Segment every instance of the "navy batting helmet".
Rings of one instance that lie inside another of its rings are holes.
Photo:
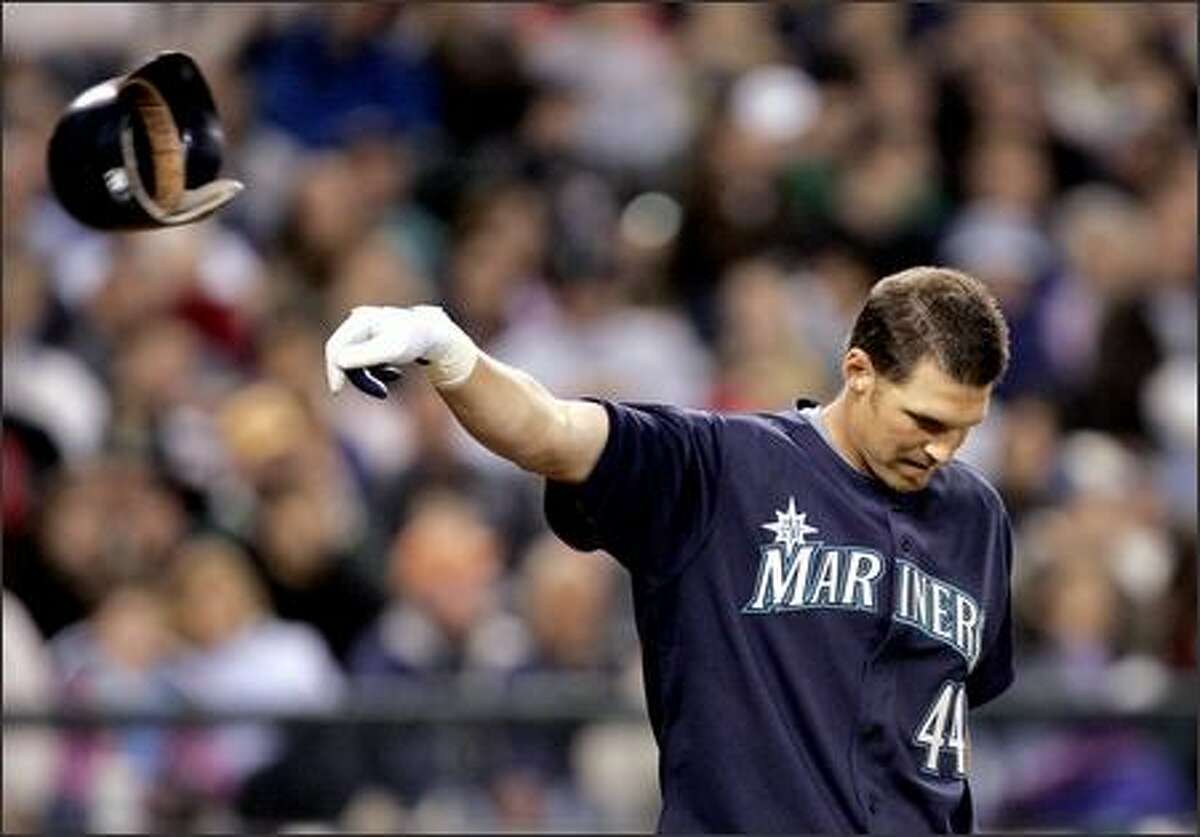
[[[144,229],[188,223],[204,218],[231,200],[244,186],[236,180],[216,178],[221,164],[224,137],[211,93],[194,59],[181,52],[164,52],[123,77],[115,77],[86,90],[71,102],[57,123],[48,147],[48,172],[53,191],[63,206],[79,221],[93,228],[120,230]]]

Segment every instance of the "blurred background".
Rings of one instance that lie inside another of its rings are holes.
[[[558,395],[591,394],[726,410],[786,409],[797,395],[833,396],[844,334],[873,281],[912,264],[943,263],[969,270],[994,288],[1013,326],[1013,361],[987,419],[961,454],[988,474],[1005,497],[1017,534],[1018,680],[1010,693],[973,717],[973,792],[985,830],[1192,831],[1196,825],[1197,300],[1196,11],[1194,4],[839,4],[787,2],[772,4],[3,4],[3,830],[156,831],[321,827],[382,831],[649,831],[657,818],[656,753],[645,717],[627,579],[607,555],[573,553],[546,532],[539,483],[466,439],[420,374],[407,376],[387,402],[325,392],[321,347],[330,330],[357,304],[441,303],[487,351],[534,374]],[[249,188],[214,220],[150,234],[101,235],[76,225],[48,195],[43,155],[57,114],[75,94],[168,48],[191,51],[211,83],[229,141],[224,170]]]

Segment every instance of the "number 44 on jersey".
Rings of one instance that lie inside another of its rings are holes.
[[[969,767],[969,734],[966,719],[966,690],[964,684],[947,680],[943,685],[926,712],[914,735],[914,742],[926,749],[920,766],[923,771],[934,774],[940,774],[940,760],[944,749],[953,754],[953,774],[961,778],[966,777]]]

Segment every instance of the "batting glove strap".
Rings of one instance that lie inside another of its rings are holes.
[[[437,388],[453,388],[465,382],[473,370],[480,352],[473,340],[438,306],[417,306],[413,310],[418,316],[429,319],[431,333],[436,335],[420,359],[427,362],[421,365],[428,380]]]

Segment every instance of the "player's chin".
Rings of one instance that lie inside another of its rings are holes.
[[[901,461],[891,468],[889,483],[893,489],[900,491],[916,491],[925,488],[928,484],[934,472],[934,468],[924,468],[907,462]]]

